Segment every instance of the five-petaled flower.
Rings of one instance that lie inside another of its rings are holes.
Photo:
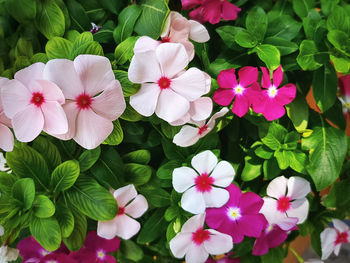
[[[1,97],[1,91],[0,93],[0,148],[4,150],[5,151],[12,151],[12,150],[14,146],[14,138],[12,133],[9,127],[13,127],[11,125],[11,119],[7,118],[3,110],[2,102]],[[8,80],[8,79],[0,77],[0,88],[1,90],[3,84],[5,84]]]

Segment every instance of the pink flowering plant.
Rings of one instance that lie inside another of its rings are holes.
[[[2,0],[0,7],[0,263],[15,262],[34,263],[99,263],[168,262],[207,263],[219,262],[280,263],[289,255],[304,263],[293,247],[301,235],[310,238],[312,247],[322,261],[341,252],[341,247],[350,242],[350,197],[350,158],[348,140],[350,133],[350,4],[344,0],[108,0]]]

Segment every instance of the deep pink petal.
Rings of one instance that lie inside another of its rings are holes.
[[[21,256],[24,260],[31,258],[41,258],[42,256],[42,252],[44,251],[48,252],[46,250],[42,248],[40,244],[31,236],[26,238],[25,238],[20,241],[17,246],[17,249],[19,249],[19,252]]]
[[[259,215],[244,215],[239,219],[238,224],[241,229],[242,233],[246,236],[253,237],[259,237],[267,222],[265,218],[262,214],[257,214]]]
[[[287,239],[288,233],[285,231],[284,231],[276,225],[274,225],[272,230],[267,234],[267,238],[270,249],[276,247],[280,245]]]
[[[84,244],[86,248],[93,251],[97,251],[98,249],[102,249],[108,253],[116,252],[119,248],[120,243],[120,239],[116,237],[112,239],[106,239],[98,236],[96,231],[90,231],[87,235]]]
[[[230,197],[226,205],[228,207],[238,207],[240,202],[241,196],[242,198],[242,193],[240,189],[234,184],[230,184],[226,189],[229,193]]]
[[[232,89],[223,89],[219,88],[219,89],[215,91],[213,98],[214,102],[215,102],[220,105],[225,106],[229,105],[232,101],[235,95]]]
[[[116,263],[116,259],[112,256],[111,255],[107,255],[105,259],[105,262],[108,263]]]
[[[220,208],[207,208],[206,211],[206,216],[205,220],[207,224],[210,228],[217,229],[224,224],[225,224],[226,214],[227,208],[228,207],[224,206]]]
[[[226,69],[228,70],[223,70],[219,73],[218,78],[217,80],[220,87],[220,88],[227,89],[231,89],[236,86],[237,86],[237,81],[235,73],[235,69]]]
[[[207,21],[203,14],[204,10],[203,6],[198,7],[200,8],[195,9],[189,13],[189,17],[194,20],[199,21],[197,22],[203,23],[207,22]]]
[[[202,3],[202,0],[181,0],[182,6],[183,9],[188,10],[189,10]]]
[[[240,200],[240,208],[242,212],[242,214],[258,214],[264,202],[262,198],[258,195],[252,192],[245,192],[247,193],[243,193]]]
[[[213,0],[204,0],[203,5],[202,3],[203,11],[203,16],[205,21],[209,21],[209,23],[214,24],[216,24],[220,22],[221,20],[221,1]]]
[[[272,84],[271,81],[269,70],[265,67],[261,67],[261,70],[263,74],[262,77],[261,82],[261,86],[266,89],[268,89],[271,85]]]
[[[259,84],[256,82],[254,83],[246,89],[245,94],[245,95],[248,99],[249,100],[249,104],[252,105],[253,110],[254,110],[254,106],[261,104],[262,97],[264,93],[261,89]]]
[[[266,235],[264,233],[263,235],[256,239],[256,241],[255,241],[252,254],[256,256],[260,256],[265,254],[268,253],[269,248],[269,244],[268,244]]]
[[[267,120],[270,121],[278,119],[282,117],[285,113],[285,108],[279,104],[274,101],[275,100],[270,100],[269,102],[267,101],[263,110],[262,113]]]
[[[237,95],[233,104],[232,111],[232,112],[236,114],[237,116],[242,117],[248,112],[250,104],[248,99],[244,94],[242,95]]]
[[[236,20],[238,16],[238,14],[241,10],[241,9],[226,0],[224,0],[222,3],[222,19],[227,20]]]
[[[283,73],[281,65],[273,72],[273,84],[276,88],[279,87],[283,80]]]
[[[282,87],[277,90],[278,92],[275,98],[275,99],[278,103],[282,105],[286,105],[290,103],[295,99],[296,95],[296,88],[294,84],[288,84]]]
[[[243,87],[247,87],[255,82],[257,82],[258,76],[258,69],[255,67],[247,66],[242,68],[238,71],[239,79],[239,84]]]
[[[341,94],[345,95],[346,96],[350,96],[350,75],[346,75],[341,77],[338,79],[338,84]]]

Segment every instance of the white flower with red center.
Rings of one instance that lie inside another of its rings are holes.
[[[61,106],[65,101],[64,95],[60,89],[55,83],[43,79],[43,73],[45,65],[42,63],[36,63],[28,67],[17,72],[12,80],[7,81],[1,88],[1,98],[3,106],[3,110],[6,116],[11,119],[12,125],[16,138],[20,141],[25,142],[29,142],[33,140],[40,134],[42,130],[51,135],[56,134],[63,134],[67,132],[68,128],[67,118]]]
[[[139,113],[144,116],[151,116],[154,112],[160,118],[170,123],[182,118],[190,109],[190,103],[198,99],[207,92],[207,81],[206,74],[197,68],[191,68],[186,71],[184,70],[189,62],[188,56],[183,45],[175,43],[167,43],[161,44],[156,47],[152,46],[148,49],[138,50],[139,43],[143,38],[136,42],[134,50],[134,56],[129,67],[128,76],[130,81],[141,84],[140,90],[134,95],[130,97],[130,105]]]
[[[9,127],[12,127],[10,119],[6,117],[6,116],[3,110],[2,102],[1,97],[1,93],[0,96],[0,148],[4,150],[5,151],[12,151],[14,144],[14,138],[12,133]],[[8,80],[9,79],[5,78],[0,77],[0,89]],[[1,160],[1,156],[0,155],[0,160]],[[1,162],[0,161],[0,166],[1,164]]]
[[[129,239],[139,232],[141,225],[133,218],[138,218],[142,216],[148,209],[148,205],[147,201],[143,195],[138,194],[133,184],[131,184],[124,187],[118,189],[114,191],[114,196],[119,206],[118,212],[115,218],[111,220],[107,221],[99,221],[97,229],[98,236],[102,237],[106,239],[111,239],[117,236],[124,239]]]
[[[324,229],[320,236],[321,238],[322,256],[322,260],[326,259],[330,256],[333,251],[336,256],[338,256],[340,249],[342,244],[349,243],[350,241],[350,231],[349,226],[340,220],[336,219],[332,219],[333,224],[335,228],[328,228]]]
[[[90,55],[80,55],[73,61],[62,59],[55,59],[48,62],[44,71],[44,77],[54,82],[61,88],[66,99],[66,103],[63,107],[68,119],[68,132],[63,135],[54,135],[61,139],[66,140],[73,139],[84,148],[89,149],[95,148],[103,142],[110,134],[113,130],[113,125],[112,121],[116,120],[123,112],[126,106],[120,83],[116,80],[109,61],[106,57]]]
[[[193,145],[201,138],[205,136],[212,131],[215,126],[216,122],[217,119],[222,117],[226,114],[227,114],[229,110],[225,107],[218,112],[213,115],[208,122],[204,121],[192,122],[190,122],[196,126],[187,125],[183,126],[179,132],[174,136],[173,141],[176,145],[183,147],[187,147]]]
[[[200,263],[205,262],[210,254],[215,255],[223,254],[229,252],[233,248],[233,244],[231,236],[224,234],[212,229],[204,229],[205,214],[200,214],[192,217],[181,227],[181,232],[176,235],[169,243],[171,251],[176,258],[181,258],[185,257],[185,261],[188,263]]]
[[[309,182],[301,177],[291,177],[288,179],[281,175],[270,182],[267,188],[267,193],[268,197],[264,197],[264,204],[260,211],[266,218],[271,225],[277,224],[282,230],[288,231],[293,228],[296,224],[302,224],[306,219],[308,214],[309,204],[306,197],[311,190]]]
[[[234,179],[235,172],[231,164],[226,161],[220,161],[218,164],[218,158],[210,151],[208,150],[198,154],[192,158],[191,164],[194,169],[187,167],[182,167],[174,169],[173,174],[172,183],[175,190],[180,193],[184,193],[181,199],[181,205],[183,209],[194,214],[198,214],[203,213],[207,207],[221,207],[229,200],[229,194],[227,190],[223,188],[228,186]]]

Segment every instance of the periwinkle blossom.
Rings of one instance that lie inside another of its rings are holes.
[[[68,132],[62,135],[56,134],[54,135],[63,140],[74,139],[78,144],[87,149],[91,149],[95,148],[103,142],[110,134],[113,130],[113,125],[112,121],[116,120],[124,111],[126,106],[120,83],[116,80],[109,60],[105,57],[93,55],[79,55],[73,61],[65,59],[54,59],[49,61],[44,70],[44,78],[56,83],[61,88],[66,99],[66,102],[63,107],[68,119]]]
[[[194,156],[191,161],[191,164],[194,169],[187,167],[182,167],[174,169],[173,174],[172,183],[176,192],[183,193],[181,200],[181,207],[185,210],[194,214],[204,213],[207,207],[220,207],[224,205],[229,198],[228,190],[220,188],[229,186],[234,178],[235,172],[231,164],[226,161],[218,161],[217,157],[211,151],[207,150]]]
[[[343,112],[345,116],[349,115],[350,111],[350,75],[346,75],[341,77],[338,79],[338,85],[340,93],[340,96],[338,97],[341,102],[343,107]]]
[[[223,106],[227,106],[231,104],[232,100],[234,99],[232,110],[233,113],[240,117],[244,116],[248,111],[255,97],[259,95],[260,87],[257,82],[258,78],[258,69],[254,67],[247,66],[242,68],[238,72],[239,80],[238,82],[236,78],[235,69],[230,69],[221,71],[218,76],[217,80],[220,87],[214,94],[213,99],[216,103]]]
[[[63,134],[67,132],[68,128],[67,118],[61,106],[65,103],[65,98],[60,88],[54,83],[44,79],[43,74],[45,65],[40,62],[32,65],[19,71],[14,75],[14,79],[8,81],[2,85],[1,92],[1,98],[4,113],[11,121],[14,132],[17,139],[22,142],[29,142],[33,140],[40,134],[42,130],[51,135],[58,134]]]
[[[113,194],[118,204],[119,208],[118,212],[114,219],[107,221],[98,221],[97,232],[100,237],[107,239],[111,239],[117,236],[124,239],[129,239],[139,232],[141,226],[139,222],[134,219],[140,217],[147,211],[148,207],[147,201],[143,195],[138,194],[134,186],[135,185],[130,184],[114,191]]]
[[[5,112],[4,114],[1,97],[1,91],[0,93],[0,149],[4,150],[5,151],[12,151],[14,146],[14,138],[12,133],[10,129],[10,127],[12,127],[10,119],[6,117]],[[0,77],[0,90],[4,84],[8,81],[8,79]]]
[[[213,255],[217,255],[229,252],[233,247],[232,238],[228,235],[224,234],[212,229],[204,229],[205,214],[200,214],[194,216],[187,220],[185,224],[182,227],[180,232],[172,239],[171,239],[169,244],[171,251],[176,258],[181,258],[185,257],[186,263],[204,263],[208,258],[209,254]]]
[[[322,260],[326,260],[331,254],[333,251],[336,256],[338,256],[341,248],[342,244],[350,243],[350,231],[349,226],[342,221],[338,219],[332,219],[333,224],[335,228],[327,228],[323,230],[320,236],[321,240],[322,256]]]

